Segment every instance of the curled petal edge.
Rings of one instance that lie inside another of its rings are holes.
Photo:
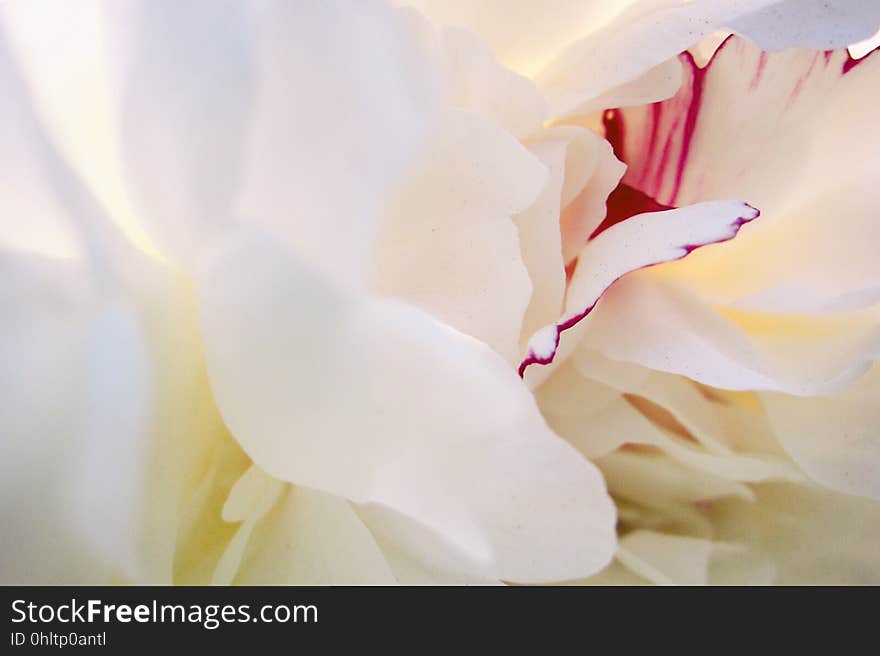
[[[709,245],[724,243],[735,238],[742,227],[760,216],[760,210],[746,203],[739,202],[739,212],[730,220],[720,226],[715,236],[709,239],[689,241],[675,245],[671,256],[654,259],[650,258],[637,266],[622,271],[613,276],[603,289],[578,311],[570,313],[557,323],[546,326],[535,333],[529,341],[525,357],[521,360],[518,370],[519,377],[524,377],[526,369],[533,364],[548,365],[554,361],[559,345],[562,333],[576,326],[591,313],[611,286],[626,275],[667,262],[683,259],[695,251]],[[600,239],[610,241],[614,239],[634,221],[662,221],[662,215],[677,212],[681,210],[671,210],[664,212],[653,212],[634,216],[613,226],[588,242],[588,246]],[[692,207],[698,207],[712,203],[701,203]],[[588,259],[585,266],[589,266]]]

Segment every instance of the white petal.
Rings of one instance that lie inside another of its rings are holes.
[[[879,47],[880,47],[880,29],[875,34],[868,38],[853,44],[848,47],[848,50],[853,58],[860,59]]]
[[[288,492],[288,486],[283,482],[268,475],[253,463],[235,483],[230,490],[221,512],[222,518],[225,522],[240,522],[237,530],[227,544],[216,564],[211,580],[212,585],[230,585],[238,572],[245,554],[251,543],[251,538],[258,524],[276,504],[280,498]],[[279,561],[279,570],[276,574],[280,580],[285,580],[284,565]],[[283,533],[291,529],[287,525],[280,528]],[[307,566],[311,563],[297,563],[296,567]],[[271,521],[282,522],[286,520],[277,518]],[[279,527],[273,527],[268,531],[277,531]]]
[[[617,149],[629,166],[624,181],[664,203],[689,203],[733,193],[760,207],[763,217],[758,226],[724,248],[703,251],[686,260],[630,277],[609,295],[592,325],[599,348],[612,358],[633,360],[658,369],[679,372],[711,385],[736,389],[766,389],[798,394],[831,393],[856,379],[880,348],[876,302],[880,299],[880,273],[871,246],[877,239],[872,182],[880,151],[873,119],[872,85],[878,76],[880,59],[871,56],[856,63],[845,53],[793,51],[769,55],[733,38],[718,51],[706,71],[688,67],[689,82],[676,97],[659,106],[619,111],[608,128]],[[640,322],[638,338],[630,326]]]
[[[109,580],[111,574],[130,581],[154,583],[170,582],[181,507],[191,490],[191,468],[217,428],[215,411],[198,366],[198,348],[193,343],[192,319],[186,319],[186,307],[155,279],[156,288],[108,297],[94,291],[93,280],[75,264],[3,256],[5,309],[2,329],[4,389],[17,391],[4,397],[4,498],[14,503],[2,511],[16,548],[10,548],[3,574],[5,581],[91,583]]]
[[[523,581],[560,580],[601,568],[612,554],[614,512],[597,471],[545,426],[529,393],[508,365],[484,345],[397,301],[354,298],[328,286],[277,244],[255,234],[234,236],[201,273],[200,292],[203,331],[213,390],[228,426],[255,462],[272,476],[365,503],[384,504],[422,523],[480,566],[480,573],[487,578]]]
[[[616,188],[627,167],[616,158],[609,143],[595,135],[591,130],[571,128],[577,132],[570,133],[571,143],[570,152],[574,154],[580,153],[580,159],[591,164],[590,173],[574,197],[564,193],[563,201],[566,206],[561,217],[563,257],[565,264],[570,265],[606,216],[606,202],[610,193]],[[560,126],[558,130],[566,129]]]
[[[241,585],[313,585],[394,584],[395,580],[382,554],[369,532],[346,500],[321,492],[288,485],[287,490],[275,506],[255,527],[234,582]]]
[[[559,263],[560,240],[563,265],[570,264],[606,215],[606,200],[623,175],[625,167],[614,155],[609,143],[591,130],[576,126],[563,125],[545,128],[534,134],[524,143],[550,170],[550,178],[539,199],[516,219],[520,232],[524,256],[536,289],[532,300],[543,306],[542,316],[553,306],[558,304],[559,285],[563,282],[564,266]]]
[[[649,449],[645,450],[619,450],[597,460],[618,503],[626,502],[640,506],[661,515],[667,523],[683,522],[687,524],[705,522],[697,503],[711,502],[728,497],[751,500],[755,495],[747,485],[683,464],[660,452]]]
[[[508,134],[483,118],[464,110],[450,110],[427,152],[409,174],[389,209],[381,235],[371,282],[372,290],[383,295],[406,299],[446,323],[489,344],[513,364],[519,352],[520,328],[531,291],[530,280],[521,258],[517,229],[510,217],[532,204],[547,179],[547,172],[540,161]]]
[[[243,5],[233,0],[211,3],[142,2],[136,0],[105,4],[107,56],[111,66],[111,129],[117,131],[125,182],[140,221],[164,254],[183,262],[223,224],[231,221],[229,207],[238,185],[246,120],[252,104],[254,40]]]
[[[729,434],[728,425],[723,414],[731,404],[714,403],[691,381],[683,377],[668,374],[629,363],[611,360],[594,351],[582,347],[576,351],[571,360],[582,376],[608,385],[622,393],[635,394],[667,410],[688,434],[698,440],[701,445],[710,452],[721,455],[733,453],[731,447],[736,443]]]
[[[29,2],[2,3],[0,18],[11,49],[31,90],[33,111],[44,123],[48,139],[89,188],[98,203],[142,245],[149,245],[136,218],[124,185],[118,149],[119,145],[113,118],[110,64],[113,60],[108,56],[106,26],[103,17],[101,0],[81,0],[76,6],[45,0]],[[43,248],[50,246],[46,234],[42,233]],[[29,213],[33,218],[29,225],[39,225],[37,216]]]
[[[89,548],[88,539],[75,524],[68,525],[68,499],[73,461],[82,443],[82,410],[88,397],[87,374],[81,360],[86,347],[90,319],[93,311],[88,279],[78,267],[36,259],[15,259],[5,254],[0,261],[2,286],[0,290],[4,310],[0,324],[2,407],[2,505],[0,511],[4,528],[1,539],[4,553],[0,577],[5,584],[22,583],[100,582],[109,576],[108,567]]]
[[[563,365],[537,392],[538,400],[552,428],[592,459],[599,458],[626,444],[649,445],[660,449],[677,462],[694,469],[731,481],[803,480],[801,473],[784,458],[777,455],[757,453],[740,453],[719,443],[712,449],[701,444],[685,429],[674,424],[675,420],[662,413],[668,409],[660,405],[646,404],[645,399],[630,393],[626,399],[621,394],[591,411],[588,404],[579,401],[592,395],[609,398],[608,388],[593,381],[572,379]],[[570,398],[569,403],[551,396],[559,384],[554,381],[560,375],[564,376]],[[701,402],[706,415],[714,412],[707,399]]]
[[[701,247],[729,240],[736,236],[741,227],[758,216],[757,210],[739,201],[716,201],[669,211],[638,215],[609,228],[587,243],[578,257],[578,264],[568,288],[565,313],[551,330],[556,334],[554,340],[547,340],[543,330],[536,336],[520,366],[520,375],[532,364],[548,365],[554,360],[562,333],[578,324],[590,314],[600,299],[612,285],[628,273],[668,261],[682,258]]]
[[[729,246],[663,269],[665,275],[719,301],[748,310],[779,312],[818,312],[854,309],[878,302],[880,274],[870,245],[880,238],[874,216],[872,180],[880,163],[880,131],[873,128],[873,90],[880,78],[880,57],[870,56],[855,63],[844,51],[832,53],[793,51],[769,55],[734,37],[720,48],[705,71],[686,64],[687,83],[675,98],[659,106],[625,109],[614,118],[613,132],[616,149],[629,167],[623,181],[667,205],[687,204],[720,197],[741,197],[762,210],[763,218],[759,226]],[[728,111],[733,102],[738,111]]]
[[[268,475],[255,465],[251,465],[232,488],[222,510],[222,518],[228,522],[234,522],[256,517],[259,518],[265,515],[274,503],[283,484]]]
[[[549,173],[548,179],[540,195],[530,207],[514,216],[514,221],[517,227],[522,258],[531,282],[531,297],[522,322],[521,339],[526,339],[543,326],[558,316],[562,309],[565,291],[565,269],[563,260],[560,215],[563,187],[566,171],[567,152],[569,145],[566,141],[556,140],[539,142],[530,146],[532,153],[546,166]],[[517,355],[522,345],[518,344]]]
[[[504,0],[474,3],[468,0],[413,0],[407,3],[418,7],[439,24],[468,27],[486,39],[504,64],[535,79],[549,96],[552,116],[576,112],[580,107],[593,108],[589,102],[616,88],[632,82],[713,32],[730,27],[774,50],[790,47],[843,47],[872,34],[880,23],[880,8],[867,0],[812,1],[805,4],[796,0],[741,0],[737,2],[659,0],[629,0],[622,2],[556,0],[551,2],[521,3],[514,7]],[[648,84],[643,89],[663,90],[663,85]],[[612,102],[607,108],[626,104]],[[666,92],[674,92],[673,86],[666,86]],[[663,96],[654,96],[650,101],[661,100]],[[635,86],[620,95],[624,98]]]
[[[237,219],[256,220],[272,226],[310,264],[339,281],[361,286],[374,242],[379,212],[419,146],[439,88],[419,33],[403,16],[375,3],[311,2],[292,4],[277,2],[258,5],[233,0],[181,4],[162,0],[119,5],[111,2],[113,56],[118,59],[123,86],[119,111],[126,168],[142,218],[162,248],[186,266],[203,245]]]
[[[547,110],[544,98],[533,82],[501,65],[485,42],[470,31],[454,28],[443,30],[443,41],[446,49],[449,102],[451,106],[470,110],[490,120],[520,139],[526,138],[540,129],[546,117]]]
[[[543,68],[563,46],[606,21],[619,10],[610,3],[586,0],[580,2],[568,0],[540,3],[511,3],[504,0],[490,0],[476,3],[465,0],[413,0],[404,3],[414,6],[438,24],[465,27],[472,30],[485,39],[504,65],[524,75],[532,76]]]
[[[673,58],[658,64],[637,78],[603,92],[594,98],[583,101],[581,94],[575,95],[570,102],[576,109],[577,113],[583,115],[609,108],[627,107],[653,103],[673,96],[681,86],[683,78],[681,64],[677,59]],[[564,101],[557,99],[556,103],[564,105]]]
[[[422,524],[384,506],[373,504],[357,506],[355,510],[373,535],[397,581],[405,585],[499,585],[503,582],[480,573],[481,567],[476,561],[469,564],[474,573],[468,572],[468,567],[461,565],[465,556],[438,533],[427,528]]]
[[[638,574],[658,585],[705,585],[708,581],[710,559],[715,546],[711,541],[648,531],[640,530],[629,533],[621,539],[617,559]]]
[[[549,424],[556,432],[574,445],[591,460],[606,455],[627,443],[657,443],[658,432],[617,390],[582,376],[569,360],[555,370],[550,378],[534,391],[542,411]]]
[[[778,390],[801,395],[832,393],[858,378],[865,370],[864,359],[873,357],[880,346],[877,312],[821,318],[780,315],[749,315],[736,322],[729,312],[722,313],[684,290],[659,282],[642,272],[622,281],[607,293],[586,328],[584,341],[610,358],[638,363],[651,368],[680,374],[715,387],[736,390]]]
[[[174,351],[192,337],[191,324],[180,320],[173,331],[155,332],[156,325],[168,325],[186,314],[186,299],[175,295],[172,281],[125,243],[57,154],[29,111],[29,97],[7,59],[5,50],[0,50],[0,93],[3,97],[0,137],[18,188],[15,195],[3,194],[3,234],[13,237],[3,245],[2,375],[7,393],[3,400],[5,491],[4,518],[16,545],[4,563],[5,580],[84,583],[104,581],[112,574],[134,580],[155,582],[170,581],[179,496],[184,494],[190,442],[178,442],[176,430],[189,431],[202,416],[197,395],[186,398],[187,418],[171,429],[176,420],[169,395],[192,392],[197,367]],[[18,212],[23,210],[38,230],[19,239],[18,226],[27,225]],[[160,368],[172,352],[176,358],[170,368]]]
[[[819,483],[845,493],[862,495],[880,499],[880,404],[877,399],[880,392],[880,369],[876,365],[862,380],[833,396],[806,399],[782,394],[763,393],[761,399],[780,441],[799,465]]]
[[[552,115],[582,111],[577,103],[599,95],[600,91],[633,80],[699,42],[703,37],[720,30],[733,30],[769,50],[782,50],[788,48],[841,48],[864,36],[870,35],[880,24],[880,6],[865,0],[840,0],[836,2],[788,0],[775,1],[751,0],[736,2],[697,1],[691,2],[637,2],[600,30],[567,48],[539,77],[539,85],[552,97]],[[586,84],[578,73],[588,66],[593,73]],[[629,105],[624,94],[622,103],[603,105],[608,107]],[[650,101],[662,100],[664,96],[654,93]],[[655,86],[657,93],[664,90],[662,83]],[[651,85],[645,85],[643,92],[648,94]],[[584,105],[584,109],[595,108],[593,103]]]
[[[174,585],[205,585],[222,578],[217,573],[223,568],[219,563],[231,561],[235,569],[241,557],[230,553],[233,549],[230,542],[243,541],[241,525],[224,521],[222,511],[232,489],[252,464],[227,430],[218,433],[196,461],[197,465],[189,471],[190,481],[197,481],[181,504],[179,528],[175,538],[176,546],[174,557]],[[234,574],[234,570],[222,580],[228,583]]]

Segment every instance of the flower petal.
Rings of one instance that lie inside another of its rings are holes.
[[[396,582],[381,552],[367,529],[346,500],[313,490],[288,485],[273,509],[256,525],[234,581],[241,585],[350,585],[357,584],[388,585]]]
[[[806,399],[777,393],[764,393],[761,399],[780,441],[796,462],[817,482],[841,492],[880,499],[880,478],[877,474],[880,463],[880,405],[877,401],[880,390],[880,369],[876,365],[869,373],[851,387],[833,396]]]
[[[403,15],[374,2],[322,2],[253,4],[234,0],[181,3],[153,0],[112,5],[110,34],[115,38],[111,54],[120,62],[122,89],[118,112],[127,177],[140,216],[164,252],[186,266],[213,237],[238,220],[255,220],[271,226],[310,264],[338,282],[362,286],[374,243],[380,210],[419,146],[432,115],[440,84],[428,64],[431,55],[419,32]]]
[[[0,323],[0,386],[4,391],[0,402],[3,436],[0,455],[2,488],[0,511],[4,528],[0,541],[5,555],[0,564],[0,579],[5,584],[23,583],[98,582],[109,578],[108,566],[90,548],[78,526],[68,524],[71,464],[83,442],[82,411],[88,394],[87,373],[80,359],[86,348],[93,309],[87,276],[80,267],[36,258],[14,258],[5,253],[0,258],[0,295],[4,309]]]
[[[397,301],[350,296],[329,286],[273,240],[252,232],[234,234],[201,270],[200,281],[202,325],[212,386],[227,425],[256,463],[272,476],[364,503],[382,504],[414,519],[452,543],[487,578],[522,581],[560,580],[601,568],[613,552],[614,511],[597,471],[546,427],[531,396],[507,364],[486,346]]]
[[[534,79],[550,98],[552,117],[593,110],[596,104],[590,102],[607,93],[605,108],[629,104],[617,101],[641,87],[647,102],[659,100],[674,92],[673,64],[664,63],[708,34],[728,27],[755,39],[764,46],[776,50],[792,47],[843,47],[872,34],[880,23],[880,8],[864,0],[839,0],[831,2],[809,0],[805,9],[795,0],[741,0],[736,2],[661,0],[629,0],[622,2],[556,0],[552,2],[521,3],[514,7],[504,0],[474,3],[468,0],[409,0],[437,23],[470,28],[487,40],[503,64]],[[640,85],[625,86],[641,77]],[[654,68],[653,76],[641,78]],[[608,92],[618,87],[618,94]]]
[[[620,449],[596,461],[608,481],[609,488],[619,505],[630,504],[647,514],[660,514],[667,529],[675,527],[688,528],[686,532],[698,535],[702,534],[701,525],[708,529],[707,521],[699,505],[729,497],[750,500],[754,499],[754,494],[748,485],[684,464],[657,450],[649,449]],[[625,510],[621,509],[621,517],[625,517]]]
[[[441,535],[422,524],[385,506],[374,504],[356,506],[357,513],[371,532],[399,583],[406,585],[502,585],[500,581],[487,576],[479,562],[471,562],[463,566],[468,559]]]
[[[232,220],[229,207],[237,188],[243,152],[245,120],[251,110],[254,41],[242,3],[233,1],[180,3],[129,1],[105,5],[107,56],[112,65],[111,128],[117,130],[124,178],[137,214],[147,232],[164,254],[182,263],[223,224]]]
[[[875,310],[833,317],[752,314],[738,317],[728,311],[721,311],[690,292],[640,272],[621,281],[605,295],[582,335],[584,342],[611,359],[638,363],[651,368],[683,375],[708,385],[731,390],[776,390],[800,395],[829,394],[851,383],[865,372],[866,362],[880,350],[879,314]]]
[[[542,126],[547,114],[546,101],[533,82],[501,65],[485,42],[470,31],[456,28],[446,28],[442,33],[447,59],[447,75],[449,103],[452,107],[467,109],[487,118],[519,139],[523,139],[538,131]]]
[[[382,295],[405,299],[459,330],[488,343],[513,364],[519,351],[520,328],[531,291],[530,279],[521,259],[517,229],[510,217],[532,204],[548,177],[544,165],[509,134],[469,111],[449,109],[439,130],[419,162],[408,175],[389,208],[381,233],[371,283],[372,290]]]
[[[866,585],[880,582],[877,566],[877,545],[880,538],[880,503],[874,500],[840,494],[823,488],[792,484],[776,483],[757,486],[757,502],[747,503],[734,499],[718,501],[710,510],[718,539],[752,546],[766,553],[777,570],[774,585]]]
[[[547,182],[538,197],[531,206],[513,217],[518,231],[519,246],[531,283],[531,296],[522,321],[516,356],[520,353],[525,340],[541,327],[558,316],[562,309],[565,291],[565,270],[563,261],[560,216],[563,188],[565,183],[567,156],[571,144],[563,140],[547,140],[530,144],[530,151],[546,166],[549,173]]]
[[[50,0],[35,0],[31,2],[2,3],[0,19],[10,47],[31,92],[32,111],[41,119],[48,140],[89,189],[95,199],[119,225],[141,245],[148,246],[148,241],[136,218],[125,188],[118,150],[119,146],[112,113],[111,67],[101,0],[82,0],[75,5],[60,5]],[[42,232],[44,242],[49,234]]]
[[[744,197],[760,208],[764,217],[759,227],[725,248],[663,269],[666,277],[693,287],[702,294],[742,309],[762,311],[819,312],[843,308],[854,309],[877,302],[880,280],[870,244],[880,238],[874,216],[871,184],[880,161],[880,135],[874,130],[852,130],[855,125],[871,126],[874,109],[872,90],[880,76],[880,56],[869,56],[855,64],[844,51],[829,53],[802,51],[766,54],[737,38],[728,39],[705,69],[697,69],[686,56],[687,82],[676,97],[657,106],[626,109],[617,113],[608,128],[617,153],[629,166],[623,181],[665,205],[689,204],[720,197]]]
[[[723,414],[708,399],[689,397],[693,406],[686,415],[678,405],[652,388],[650,379],[655,378],[658,387],[675,389],[674,382],[687,383],[667,374],[653,374],[645,369],[647,380],[637,385],[622,384],[615,377],[615,368],[590,357],[590,368],[575,374],[572,369],[579,370],[583,365],[576,355],[556,370],[549,380],[536,390],[538,402],[551,427],[591,459],[599,458],[625,445],[647,445],[660,450],[679,463],[698,471],[732,481],[751,482],[769,480],[803,480],[803,476],[782,454],[740,453],[735,444],[736,435],[728,435],[722,428]],[[698,415],[707,423],[713,419],[715,435],[699,440],[678,418]],[[616,391],[593,379],[604,379],[620,386]],[[672,394],[672,401],[681,401]]]
[[[619,85],[601,93],[594,98],[583,100],[584,96],[581,92],[573,96],[569,103],[577,109],[571,109],[567,112],[585,115],[608,108],[617,108],[643,105],[670,98],[680,89],[683,79],[682,67],[678,59],[672,58],[658,64],[633,80]],[[562,102],[557,99],[557,107]]]
[[[708,581],[710,559],[715,546],[712,541],[660,533],[654,531],[638,530],[630,533],[621,539],[617,559],[637,574],[659,585],[705,585]]]
[[[548,364],[554,361],[562,333],[577,325],[591,312],[605,292],[618,280],[629,273],[671,260],[679,259],[704,246],[727,241],[736,236],[742,226],[758,217],[758,211],[746,204],[736,201],[715,201],[669,211],[638,215],[615,225],[588,242],[579,255],[578,264],[568,288],[565,313],[559,322],[541,329],[530,341],[528,351],[519,368],[520,376],[532,364]]]
[[[764,50],[776,51],[791,47],[828,50],[844,47],[873,35],[880,23],[880,6],[869,0],[784,0],[740,17],[725,26],[746,37]]]
[[[565,208],[560,218],[561,222],[563,258],[566,266],[572,263],[606,216],[606,203],[610,195],[618,184],[626,169],[625,165],[616,158],[608,142],[598,137],[592,131],[568,128],[578,130],[571,135],[571,151],[581,153],[580,157],[592,165],[589,177],[584,182],[576,196],[568,201],[564,198]],[[567,126],[560,126],[554,130],[564,130]]]
[[[778,390],[794,394],[828,394],[861,376],[880,348],[877,301],[880,297],[880,273],[871,246],[877,239],[872,185],[880,151],[874,130],[852,131],[853,124],[873,125],[872,85],[880,73],[880,57],[870,56],[856,63],[845,53],[793,51],[769,55],[733,37],[718,50],[706,70],[687,66],[689,81],[676,97],[660,105],[617,112],[607,126],[617,152],[630,166],[623,181],[664,204],[690,203],[719,196],[741,196],[761,207],[764,218],[757,227],[723,248],[703,251],[692,258],[631,277],[608,298],[593,323],[595,346],[611,358],[637,361],[651,367],[681,373],[721,388]],[[640,321],[639,336],[619,328]]]
[[[190,492],[188,473],[217,429],[217,416],[207,391],[199,354],[191,297],[176,278],[127,242],[55,150],[32,111],[31,97],[8,57],[4,40],[0,43],[0,142],[17,192],[2,196],[0,261],[4,310],[0,324],[3,429],[4,532],[15,544],[9,546],[2,573],[4,581],[92,583],[120,580],[155,583],[170,582],[181,506]],[[19,232],[29,221],[36,230]]]

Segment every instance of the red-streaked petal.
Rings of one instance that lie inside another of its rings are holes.
[[[519,371],[521,377],[531,364],[550,364],[555,358],[562,333],[573,327],[590,314],[605,292],[612,284],[628,273],[681,258],[702,247],[727,241],[735,237],[742,226],[758,217],[758,210],[740,201],[712,201],[669,211],[644,214],[632,217],[610,228],[588,242],[579,255],[578,263],[568,289],[565,313],[560,321],[537,332],[530,341],[527,354],[520,364]]]
[[[880,276],[876,255],[880,226],[876,219],[876,173],[880,164],[880,133],[876,128],[876,88],[880,75],[880,57],[876,52],[856,61],[847,53],[795,50],[768,54],[733,36],[718,50],[705,69],[691,68],[691,84],[662,105],[619,110],[607,123],[608,135],[630,167],[623,181],[664,203],[688,204],[719,197],[745,198],[762,209],[761,224],[724,248],[707,250],[685,260],[629,279],[610,296],[590,323],[589,340],[606,356],[688,376],[719,388],[772,390],[800,395],[829,394],[862,375],[880,348],[880,330],[877,323]],[[662,167],[664,149],[672,153]]]

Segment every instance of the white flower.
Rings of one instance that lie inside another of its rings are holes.
[[[621,435],[615,426],[598,454],[558,427],[547,395],[586,349],[655,367],[626,337],[652,319],[617,307],[628,273],[702,251],[717,259],[742,226],[756,217],[760,199],[718,187],[661,217],[639,216],[602,230],[607,196],[625,173],[607,142],[571,117],[668,98],[683,80],[675,54],[708,33],[726,27],[752,36],[764,47],[845,45],[872,33],[878,11],[866,3],[822,3],[789,24],[789,2],[531,3],[427,3],[422,14],[369,2],[84,2],[71,9],[23,0],[5,4],[0,13],[0,146],[2,150],[2,377],[4,562],[4,582],[537,582],[584,578],[602,569],[615,554],[615,510],[599,470],[584,456],[599,457],[607,477]],[[658,436],[655,446],[733,478],[723,489],[746,489],[741,481],[802,480],[799,471],[781,456],[683,455]],[[826,371],[864,366],[865,354],[829,351]],[[724,360],[704,382],[739,389],[737,369]],[[757,388],[791,391],[774,369]],[[699,379],[685,354],[667,368]],[[628,276],[634,286],[676,272]],[[798,460],[815,464],[819,437]],[[624,328],[596,342],[609,320]],[[663,331],[644,337],[653,350]]]

